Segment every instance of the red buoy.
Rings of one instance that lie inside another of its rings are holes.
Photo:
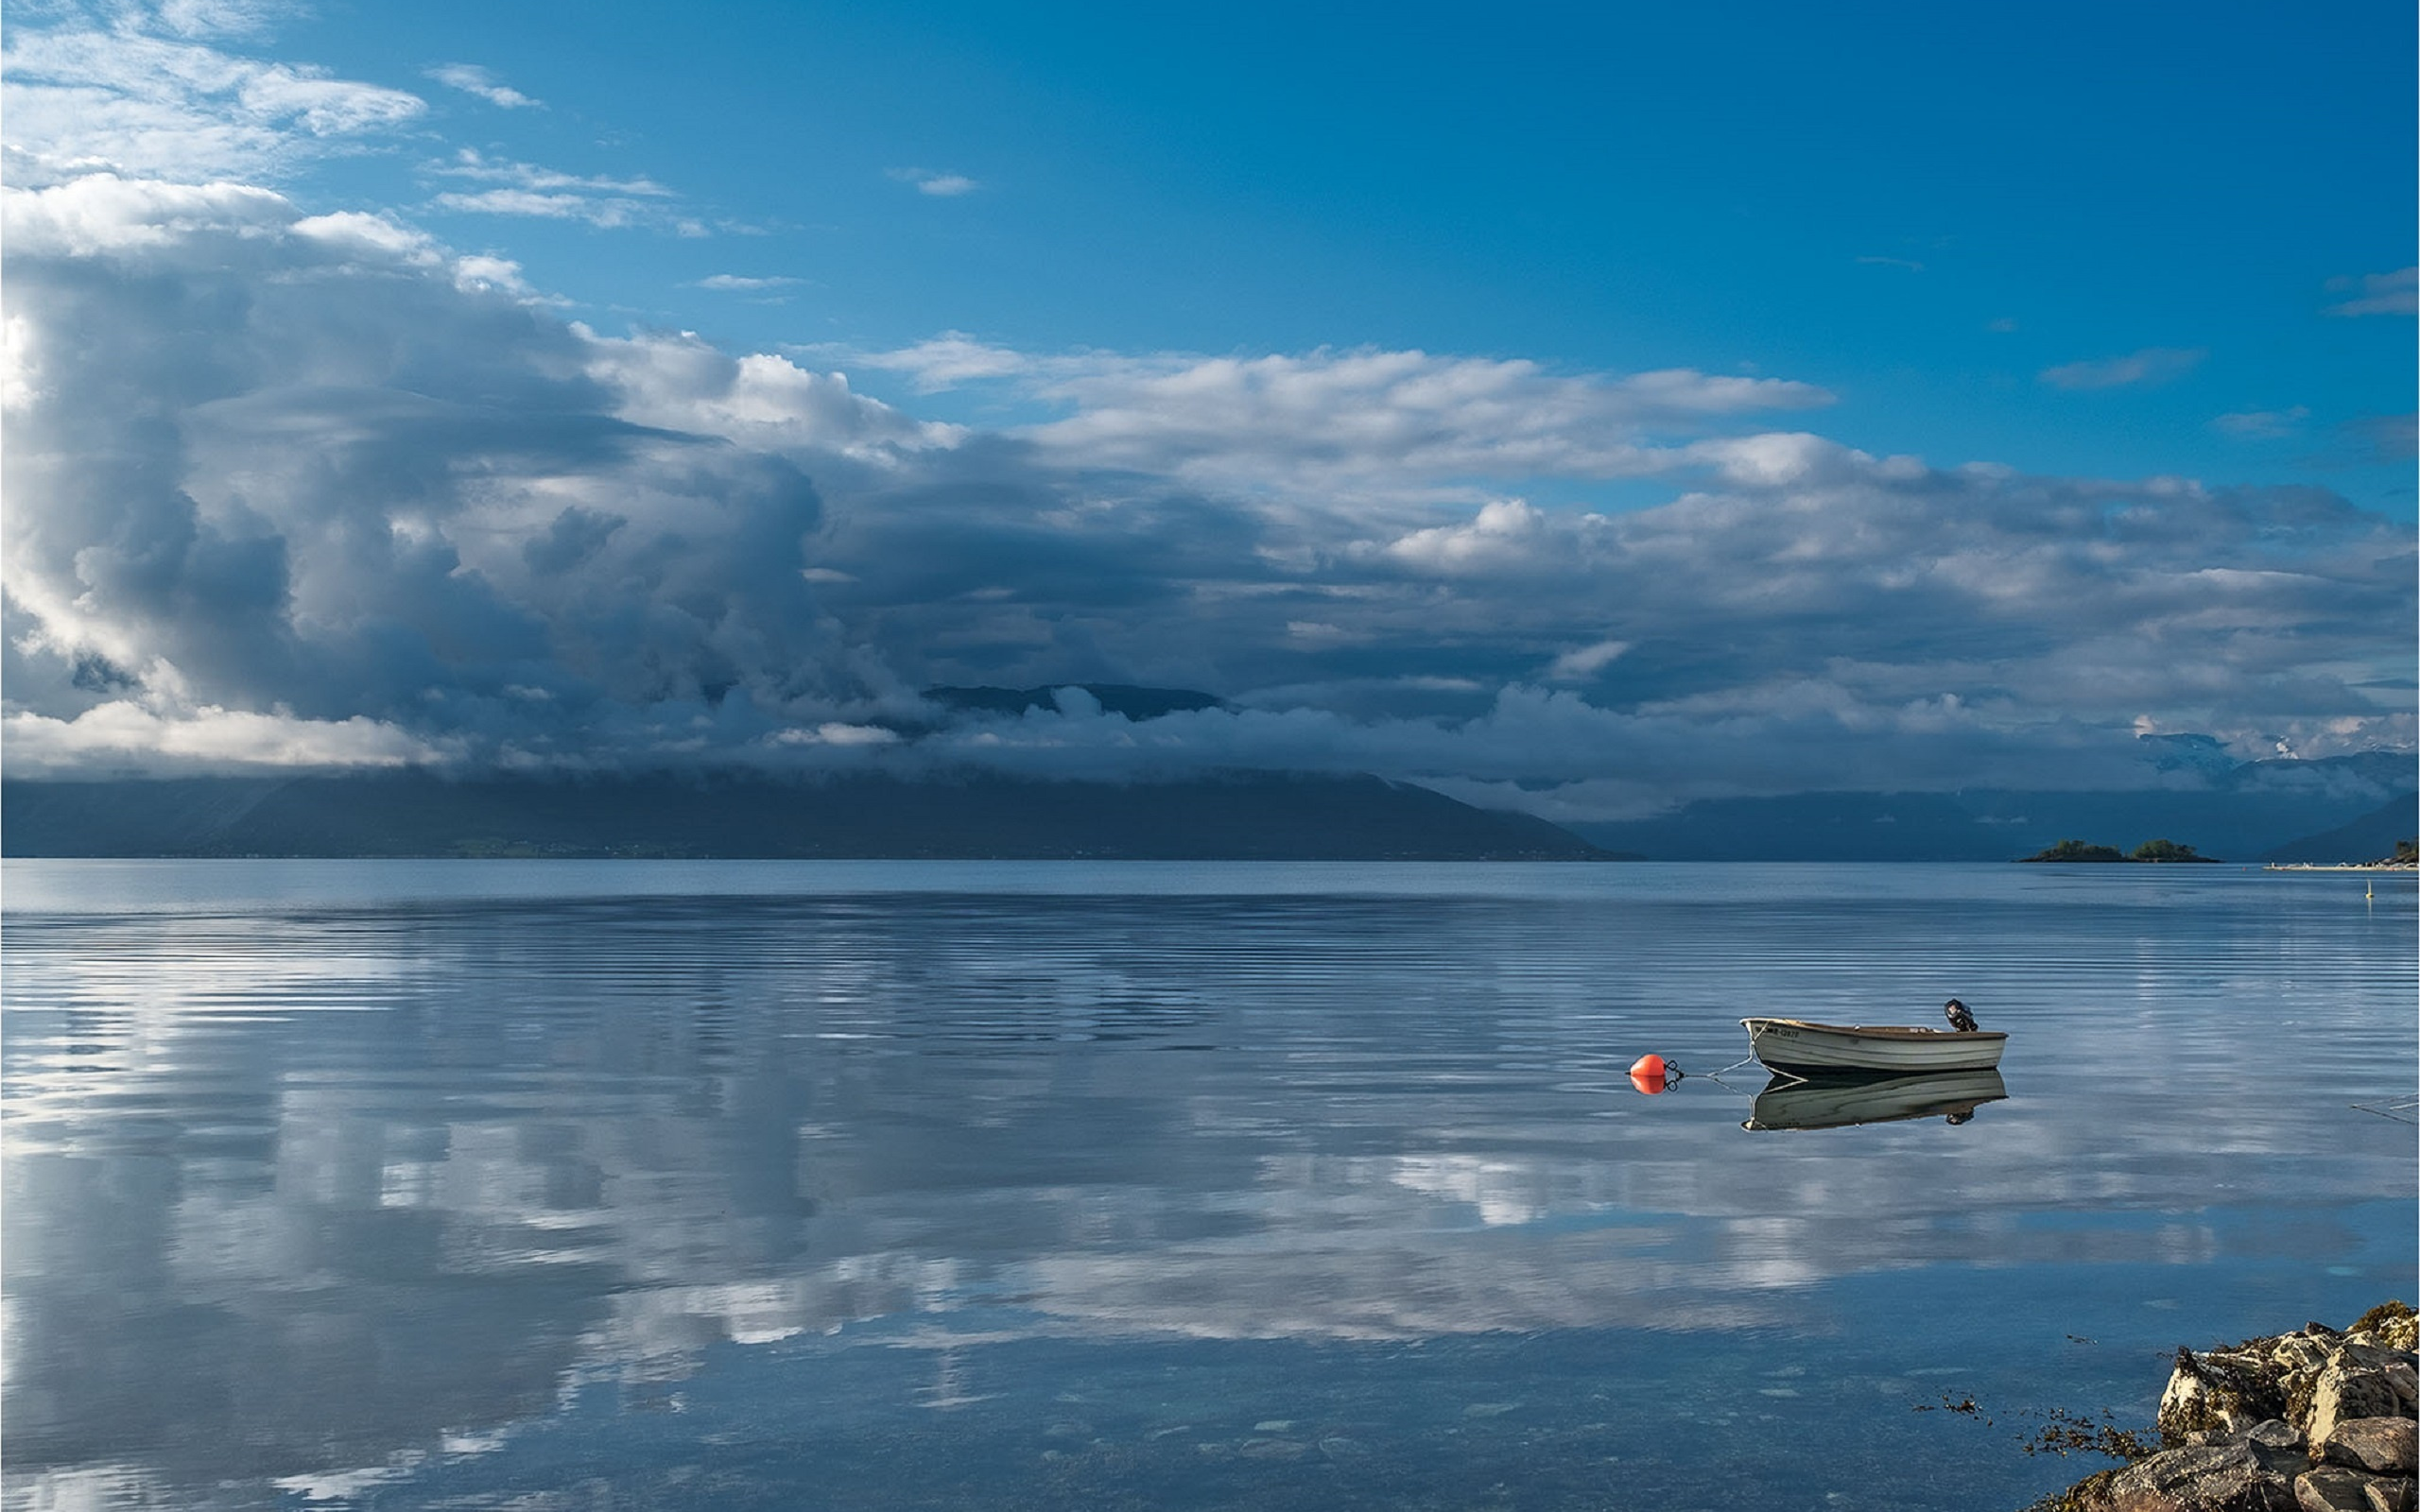
[[[1644,1094],[1652,1095],[1665,1091],[1668,1074],[1666,1062],[1659,1055],[1650,1054],[1636,1060],[1630,1070],[1629,1075],[1635,1089]]]

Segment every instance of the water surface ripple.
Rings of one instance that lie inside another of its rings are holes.
[[[2411,1097],[2416,1074],[2411,880],[2210,868],[1207,866],[1081,864],[10,863],[5,865],[6,1494],[12,1506],[1297,1506],[2013,1507],[2091,1467],[2026,1456],[2019,1442],[2055,1406],[2144,1419],[2174,1345],[2333,1318],[2409,1288],[2415,1263],[2413,1128],[2368,1109]],[[1639,1096],[1624,1071],[1649,1049],[1701,1074],[1743,1057],[1742,1014],[1930,1023],[1952,993],[2010,1035],[2002,1099],[1954,1125],[1938,1116],[1820,1130],[1744,1130],[1755,1073]],[[1970,1393],[1991,1418],[1925,1410]]]

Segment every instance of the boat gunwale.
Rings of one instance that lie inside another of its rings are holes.
[[[2007,1031],[1982,1031],[1937,1030],[1917,1026],[1894,1025],[1841,1025],[1789,1018],[1754,1017],[1738,1021],[1754,1038],[1760,1025],[1776,1025],[1825,1035],[1858,1035],[1887,1040],[1928,1043],[1977,1043],[1987,1040],[2006,1040]]]

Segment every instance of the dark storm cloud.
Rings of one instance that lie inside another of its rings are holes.
[[[19,770],[276,763],[983,765],[1043,774],[1132,777],[1237,765],[1370,769],[1579,817],[1693,792],[2141,781],[2136,730],[2206,730],[2265,753],[2280,739],[2308,754],[2411,738],[2408,670],[2414,565],[2408,533],[2324,491],[2051,478],[1869,455],[1809,434],[1755,432],[1757,411],[1823,404],[1808,386],[1681,373],[1555,376],[1526,363],[1352,351],[1281,358],[1029,356],[956,340],[879,358],[932,387],[1008,382],[1058,417],[991,433],[921,421],[778,355],[732,355],[685,334],[605,337],[554,314],[498,259],[457,257],[406,226],[366,215],[308,217],[266,190],[131,182],[101,175],[8,197],[8,752]],[[935,682],[1045,685],[1082,679],[1203,687],[1231,706],[1136,724],[1089,708],[947,724],[913,690]],[[1530,503],[1525,478],[1668,477],[1668,504],[1618,513]]]

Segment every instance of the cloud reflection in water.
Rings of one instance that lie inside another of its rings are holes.
[[[2247,920],[2302,898],[2212,878],[2191,909],[2120,878],[2069,899],[1982,868],[1841,898],[1814,876],[1707,885],[1686,868],[1566,868],[1515,897],[1333,895],[614,897],[320,909],[227,906],[198,865],[187,914],[17,914],[8,929],[9,1463],[49,1487],[304,1481],[415,1453],[476,1452],[587,1380],[681,1382],[715,1345],[817,1337],[951,1351],[1017,1339],[1403,1342],[1555,1330],[1824,1328],[1809,1289],[1860,1271],[2050,1263],[2213,1265],[2228,1254],[2204,1206],[2247,1176],[2307,1205],[2308,1243],[2348,1245],[2328,1209],[2410,1188],[2408,1142],[2363,1144],[2337,1097],[2276,1099],[2243,1049],[2282,1010],[2294,1016],[2306,1074],[2374,1062],[2382,950],[2409,949],[2410,921],[2310,908],[2279,938]],[[1631,1093],[1620,1068],[1650,1045],[1706,1066],[1734,1056],[1733,1005],[1787,985],[1808,1016],[1876,1018],[1876,1004],[1937,1002],[1945,979],[2013,1030],[2008,1100],[1961,1129],[1929,1121],[1767,1138],[1739,1131],[1748,1100],[1697,1080],[1652,1102]]]

